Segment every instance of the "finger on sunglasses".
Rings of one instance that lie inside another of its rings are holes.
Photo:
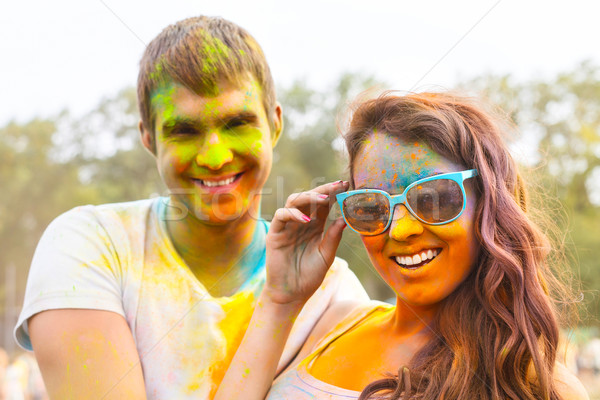
[[[283,231],[287,223],[292,222],[304,224],[311,222],[311,218],[304,214],[298,208],[283,208],[277,209],[271,222],[269,232],[277,233]]]
[[[289,196],[286,201],[285,207],[303,207],[313,205],[326,205],[329,201],[329,196],[326,194],[322,194],[317,192],[311,191],[304,192],[294,193]]]
[[[349,186],[349,181],[339,180],[333,182],[327,183],[316,187],[310,190],[322,194],[326,194],[333,197],[337,194],[348,190]]]

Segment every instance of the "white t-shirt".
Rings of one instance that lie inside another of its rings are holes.
[[[72,308],[107,310],[124,316],[133,334],[142,365],[148,399],[196,399],[211,398],[244,334],[265,278],[265,241],[268,224],[262,219],[244,258],[247,267],[254,272],[236,293],[229,297],[212,297],[190,270],[175,249],[166,231],[164,218],[168,198],[157,198],[134,202],[78,207],[56,218],[47,228],[38,245],[30,269],[23,308],[15,330],[15,338],[22,347],[31,351],[31,344],[27,329],[27,319],[43,310]],[[295,324],[280,363],[280,368],[290,361],[329,304],[342,300],[368,300],[366,293],[345,262],[337,257],[322,285],[307,303]]]

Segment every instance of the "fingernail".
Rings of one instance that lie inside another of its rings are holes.
[[[302,215],[302,219],[307,222],[310,222],[311,220],[312,219],[305,215]]]
[[[320,195],[318,197],[322,199],[327,199],[329,196],[325,194]]]
[[[339,184],[343,183],[343,180],[338,180],[340,181],[336,181],[335,184]]]

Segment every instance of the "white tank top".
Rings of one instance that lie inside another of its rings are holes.
[[[267,395],[266,400],[341,400],[358,399],[360,392],[341,388],[317,379],[308,372],[312,362],[335,340],[375,313],[389,311],[393,306],[386,303],[373,301],[356,307],[343,322],[339,324],[337,328],[328,334],[316,345],[316,349],[296,367],[285,372],[276,379]]]

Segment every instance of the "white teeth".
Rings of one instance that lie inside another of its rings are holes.
[[[410,266],[418,264],[424,261],[433,259],[438,255],[439,251],[436,249],[432,250],[430,249],[417,254],[410,256],[396,256],[395,259],[397,263],[401,265]]]
[[[202,184],[208,187],[214,187],[227,185],[231,183],[235,180],[235,176],[232,177],[224,180],[217,181],[213,181],[201,180]]]

